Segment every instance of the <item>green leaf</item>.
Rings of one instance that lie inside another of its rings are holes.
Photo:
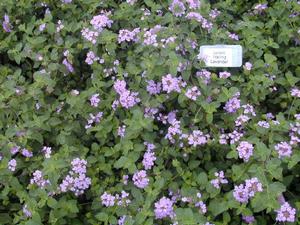
[[[206,186],[206,185],[208,182],[208,178],[205,172],[201,172],[201,174],[200,172],[196,179],[196,182],[201,186]]]
[[[274,62],[276,62],[277,59],[274,55],[266,53],[265,55],[264,53],[264,58],[267,63],[270,64]]]
[[[0,224],[12,224],[12,219],[9,215],[8,213],[0,213]]]
[[[265,161],[270,155],[271,154],[271,150],[263,143],[259,141],[257,143],[256,141],[256,146],[254,152],[254,154],[258,156],[259,157],[261,161]]]
[[[121,158],[114,163],[114,167],[118,169],[124,167],[125,167],[126,164],[128,164],[129,160],[127,157],[123,156]]]
[[[288,169],[291,169],[300,162],[300,154],[299,152],[295,152],[289,160],[288,163]]]
[[[101,212],[97,214],[95,215],[97,216],[95,216],[97,220],[104,222],[107,222],[108,221],[108,217],[107,213]]]
[[[189,208],[178,208],[175,210],[177,221],[178,219],[179,224],[186,225],[196,224],[195,217],[194,219],[193,211]]]
[[[226,201],[223,199],[214,199],[209,203],[208,210],[211,211],[214,216],[216,216],[222,213],[227,210],[228,210],[228,206]]]
[[[57,201],[53,198],[49,197],[47,201],[47,205],[52,208],[55,209],[57,204]]]
[[[268,161],[266,165],[267,170],[272,176],[272,177],[277,179],[278,180],[282,180],[282,170],[283,170],[281,166],[281,160],[277,159],[272,159]]]

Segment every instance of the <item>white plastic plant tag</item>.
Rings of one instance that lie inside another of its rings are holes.
[[[200,46],[200,58],[205,60],[204,61],[207,67],[241,67],[242,65],[242,46],[240,45],[203,45],[205,46]]]

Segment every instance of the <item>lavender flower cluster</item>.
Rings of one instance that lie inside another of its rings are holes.
[[[71,191],[77,196],[83,194],[86,189],[88,189],[91,184],[91,178],[87,177],[86,174],[86,169],[87,161],[83,159],[76,158],[71,161],[72,168],[69,172],[69,173],[63,180],[59,187],[60,187],[60,191],[63,192]]]
[[[300,126],[299,101],[300,97],[298,60],[288,58],[294,56],[300,43],[300,32],[298,19],[300,1],[276,1],[256,4],[245,10],[252,3],[242,4],[240,0],[229,11],[237,16],[236,8],[245,11],[237,21],[223,11],[230,1],[224,1],[216,4],[198,0],[142,1],[132,0],[91,2],[67,0],[61,0],[56,4],[44,3],[32,4],[35,16],[28,25],[28,10],[18,16],[20,9],[9,6],[2,13],[1,20],[3,32],[0,36],[1,77],[2,81],[1,106],[2,149],[0,155],[1,188],[8,193],[7,199],[19,197],[23,217],[17,216],[13,222],[18,223],[39,219],[41,201],[36,204],[36,199],[47,190],[58,186],[57,190],[48,192],[47,201],[54,215],[61,208],[61,218],[54,219],[71,222],[75,217],[87,219],[87,223],[96,219],[104,223],[124,225],[134,219],[134,214],[140,215],[141,224],[164,223],[181,224],[180,209],[185,209],[204,225],[213,225],[207,220],[228,220],[228,214],[233,224],[243,223],[252,224],[263,220],[261,212],[255,211],[257,198],[267,195],[273,212],[267,217],[280,223],[297,222],[297,196],[293,200],[294,191],[289,191],[290,204],[284,199],[281,186],[297,186],[297,173],[290,168],[298,168],[299,158]],[[219,41],[243,45],[245,62],[240,68],[232,69],[204,68],[203,64],[209,57],[200,55],[199,47],[209,42],[216,43]],[[88,159],[76,158],[71,161],[71,168],[65,176],[54,179],[49,175],[63,167],[64,157],[78,155],[77,146],[85,149],[79,154]],[[71,213],[72,220],[68,218],[67,204],[77,197],[76,203],[79,213]],[[130,159],[132,165],[117,165],[113,161],[119,157]],[[50,206],[54,194],[59,206],[65,200],[67,206],[60,208]],[[278,193],[270,193],[270,183],[278,184]],[[84,14],[81,21],[75,21],[67,16]],[[43,160],[42,167],[32,167],[31,163],[36,163],[39,158]],[[81,213],[86,203],[93,212]],[[19,190],[22,183],[30,184],[25,191]],[[136,127],[140,132],[133,137],[132,131]],[[243,169],[241,175],[234,178],[235,172]],[[281,50],[290,46],[294,44],[288,53]],[[255,175],[257,166],[264,174]],[[279,206],[275,208],[274,199],[278,197]],[[78,38],[73,34],[80,31],[82,37]],[[240,217],[236,223],[236,210]],[[22,110],[15,110],[19,103]],[[134,121],[136,114],[140,121]],[[91,170],[87,171],[88,163]]]
[[[127,90],[126,86],[126,82],[123,80],[116,80],[114,84],[114,89],[119,95],[119,99],[117,100],[121,105],[123,107],[127,109],[132,107],[141,101],[140,100],[137,96],[138,96],[138,93]]]
[[[255,177],[250,179],[245,180],[245,184],[235,185],[233,193],[233,195],[236,200],[237,201],[241,203],[247,203],[250,198],[253,197],[254,197],[255,193],[264,191],[263,190],[263,187],[258,178]]]

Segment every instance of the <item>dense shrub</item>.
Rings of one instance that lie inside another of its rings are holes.
[[[135,0],[120,1],[112,0],[47,0],[43,2],[32,0],[0,0],[0,10],[2,29],[0,35],[0,76],[1,81],[0,108],[1,143],[0,180],[0,224],[73,224],[186,224],[252,224],[267,225],[288,221],[299,225],[297,213],[300,208],[300,151],[300,92],[298,88],[300,79],[300,2],[277,0],[259,4],[255,1],[230,0],[222,1],[176,0],[171,1]],[[243,66],[239,68],[205,68],[203,58],[199,57],[199,46],[210,44],[240,44],[243,48]]]

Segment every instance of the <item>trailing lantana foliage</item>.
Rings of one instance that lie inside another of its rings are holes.
[[[300,31],[300,2],[295,0],[262,1],[237,1],[171,0],[165,1],[141,0],[80,0],[28,1],[6,0],[0,2],[1,29],[0,36],[0,83],[1,87],[0,134],[0,224],[116,224],[120,225],[141,224],[203,224],[208,225],[298,223],[300,208],[299,176],[300,166],[300,63],[299,59]],[[199,46],[208,44],[240,44],[243,48],[243,66],[239,68],[206,68],[199,52]]]

